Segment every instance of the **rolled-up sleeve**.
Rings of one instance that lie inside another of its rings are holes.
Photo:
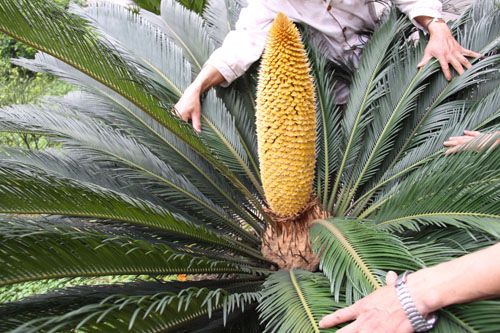
[[[438,0],[393,0],[393,3],[404,13],[411,19],[414,25],[421,29],[425,31],[426,29],[419,24],[415,19],[416,17],[423,16],[442,18],[442,2]]]
[[[248,6],[242,9],[234,30],[228,33],[221,47],[215,50],[206,63],[216,68],[222,74],[226,82],[221,86],[227,86],[244,73],[253,63],[259,59],[263,52],[268,32],[276,13],[269,9],[262,1],[254,0],[250,0]]]

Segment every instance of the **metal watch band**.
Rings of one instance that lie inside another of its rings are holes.
[[[399,300],[415,332],[426,332],[433,328],[437,321],[437,316],[435,313],[428,315],[426,319],[418,310],[412,298],[406,285],[406,281],[407,275],[412,271],[405,271],[403,274],[399,275],[396,284],[396,292]]]

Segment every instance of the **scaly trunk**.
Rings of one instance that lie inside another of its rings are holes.
[[[283,218],[277,216],[270,213],[278,228],[274,229],[269,225],[263,237],[261,249],[263,256],[267,259],[277,264],[279,269],[302,269],[310,271],[315,271],[319,265],[319,260],[310,247],[309,234],[309,228],[313,220],[327,218],[328,214],[321,210],[320,206],[315,201],[311,201],[301,213],[293,217]]]

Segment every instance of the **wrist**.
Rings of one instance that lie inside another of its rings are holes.
[[[418,310],[421,314],[425,316],[435,311],[440,309],[446,305],[443,300],[445,299],[441,292],[441,288],[434,285],[430,279],[426,278],[426,269],[419,271],[408,275],[406,284]]]
[[[445,31],[451,35],[451,33],[448,26],[444,20],[440,19],[434,20],[436,19],[433,19],[427,23],[426,28],[430,35],[441,32]]]

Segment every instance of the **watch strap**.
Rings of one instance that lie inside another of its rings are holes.
[[[415,332],[426,332],[433,328],[437,320],[437,315],[434,313],[429,315],[425,317],[420,313],[416,307],[415,303],[411,296],[409,291],[406,285],[406,279],[410,271],[406,271],[399,276],[396,282],[396,292],[401,305]]]

